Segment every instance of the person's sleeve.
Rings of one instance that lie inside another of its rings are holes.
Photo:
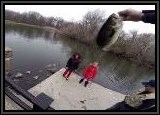
[[[66,66],[67,67],[69,67],[72,60],[70,59],[72,58],[70,58],[67,63]]]
[[[78,69],[79,63],[78,63],[76,64],[75,65],[75,69]]]
[[[142,21],[146,23],[156,24],[155,23],[155,10],[143,10],[142,13],[144,14],[142,18]]]

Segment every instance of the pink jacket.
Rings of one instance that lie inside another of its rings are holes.
[[[97,73],[97,67],[93,65],[90,65],[84,70],[83,74],[84,78],[91,79],[95,78],[95,77]]]

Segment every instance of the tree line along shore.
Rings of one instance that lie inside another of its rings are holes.
[[[5,23],[12,23],[21,24],[27,26],[42,28],[49,31],[57,33],[60,35],[70,39],[74,39],[78,41],[83,43],[88,44],[94,48],[95,46],[96,48],[96,38],[99,31],[101,27],[106,20],[104,12],[99,10],[91,11],[87,12],[80,21],[67,21],[60,17],[45,17],[43,16],[39,13],[31,11],[22,13],[16,12],[9,10],[5,10]],[[155,69],[155,34],[147,33],[142,33],[140,34],[136,31],[134,30],[129,33],[127,33],[123,31],[122,32],[119,37],[115,44],[112,45],[109,52],[110,53],[114,54],[119,57],[124,58],[133,62],[148,69]]]

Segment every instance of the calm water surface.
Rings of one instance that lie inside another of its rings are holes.
[[[94,61],[99,61],[100,65],[99,71],[95,82],[104,86],[110,89],[126,94],[139,89],[139,88],[143,87],[141,84],[142,81],[146,81],[152,78],[155,79],[155,72],[151,70],[149,71],[130,62],[120,58],[116,57],[115,56],[81,43],[80,42],[65,38],[55,37],[54,33],[50,33],[44,30],[32,27],[25,26],[16,24],[6,23],[5,26],[5,45],[13,49],[12,73],[12,78],[24,88],[28,89],[32,87],[41,81],[45,79],[51,74],[47,70],[50,64],[56,64],[56,70],[58,70],[65,66],[68,59],[74,52],[78,52],[83,56],[83,60],[78,70],[79,75],[86,65]],[[22,78],[16,79],[14,77],[17,73],[19,72],[23,74]],[[31,74],[27,75],[25,71],[31,71]],[[34,79],[35,76],[38,76],[38,79]]]

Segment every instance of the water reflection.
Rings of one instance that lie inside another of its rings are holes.
[[[155,78],[155,72],[153,71],[147,71],[143,68],[139,67],[134,64],[123,59],[119,58],[95,48],[85,44],[80,43],[77,41],[66,38],[63,38],[59,36],[52,36],[55,34],[42,30],[44,29],[35,28],[27,26],[18,25],[12,24],[6,24],[5,33],[6,45],[10,46],[13,50],[14,56],[14,68],[18,68],[15,70],[21,71],[23,72],[29,70],[27,69],[31,69],[36,72],[33,74],[36,75],[38,70],[40,70],[40,69],[44,71],[44,66],[50,63],[54,63],[57,65],[57,69],[59,69],[65,66],[66,62],[71,55],[75,52],[79,52],[82,56],[83,60],[79,67],[78,72],[81,73],[85,67],[87,65],[92,62],[96,61],[99,62],[100,68],[95,82],[96,82],[106,87],[122,93],[129,93],[142,87],[141,82],[141,81],[145,81],[151,78]],[[29,85],[35,85],[32,83],[32,79],[30,79]],[[40,80],[46,79],[44,78],[46,77],[41,78],[40,76]],[[45,76],[46,72],[43,72],[44,77]],[[29,40],[29,42],[27,41],[25,40]],[[38,84],[38,81],[34,81],[37,82]],[[25,84],[27,85],[26,81]]]

